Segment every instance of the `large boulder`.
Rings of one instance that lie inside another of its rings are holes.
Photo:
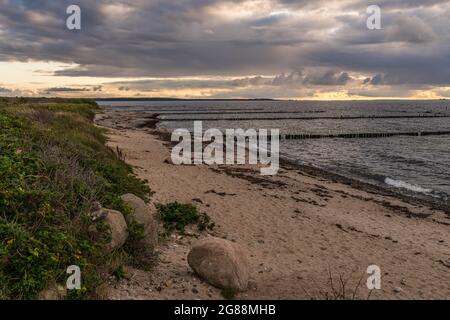
[[[132,194],[126,194],[121,197],[125,204],[132,209],[131,215],[126,216],[129,224],[133,222],[140,224],[144,226],[144,242],[150,247],[154,249],[158,242],[158,230],[157,213],[156,209],[153,204],[148,205],[140,198]]]
[[[124,217],[122,213],[118,211],[107,209],[103,209],[104,219],[101,221],[106,224],[110,227],[111,233],[111,240],[107,246],[108,251],[112,251],[117,249],[123,246],[127,239],[128,235],[128,229],[127,224]]]
[[[235,243],[219,238],[212,237],[201,240],[193,246],[188,255],[188,262],[191,268],[202,278],[212,285],[222,289],[231,289],[237,291],[244,291],[247,289],[249,280],[249,266],[248,261],[242,249]]]

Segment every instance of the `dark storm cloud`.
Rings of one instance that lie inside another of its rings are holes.
[[[80,92],[88,92],[90,91],[94,92],[98,92],[102,91],[102,86],[94,86],[90,87],[53,87],[45,90],[43,91],[50,94],[53,93],[61,93]]]
[[[230,79],[223,80],[217,79],[204,79],[200,80],[194,79],[178,79],[160,80],[156,79],[150,80],[124,81],[112,83],[108,84],[115,87],[120,91],[128,91],[132,90],[141,91],[152,91],[160,89],[197,89],[201,88],[208,89],[235,89],[252,87],[267,87],[300,88],[306,86],[342,86],[353,80],[348,73],[342,72],[338,72],[331,70],[303,70],[284,74],[285,73],[272,77],[264,77],[260,76]]]
[[[30,93],[29,91],[25,90],[20,91],[22,90],[13,89],[1,86],[0,87],[0,96],[16,96],[29,95]]]
[[[366,23],[368,2],[361,0],[309,1],[305,0],[266,0],[252,6],[251,0],[146,0],[119,0],[115,1],[67,0],[54,1],[32,0],[0,0],[0,60],[7,61],[26,60],[53,61],[76,63],[77,67],[59,70],[54,74],[63,76],[140,77],[233,76],[237,79],[229,81],[166,81],[146,83],[150,91],[153,87],[216,88],[230,88],[268,86],[278,87],[331,86],[344,86],[353,82],[353,74],[363,74],[367,79],[358,83],[366,86],[395,85],[450,85],[449,0],[379,0],[374,2],[382,8],[382,30],[367,30]],[[74,2],[82,8],[82,31],[70,31],[65,28],[66,7]],[[241,8],[250,7],[253,14],[241,15]],[[125,91],[130,88],[124,83],[120,90]],[[249,75],[266,75],[266,77],[254,77]]]
[[[0,94],[7,94],[12,92],[12,90],[2,87],[0,87]]]
[[[326,86],[330,86],[345,85],[351,78],[348,73],[344,72],[340,73],[330,70],[322,72],[312,71],[307,72],[301,71],[297,72],[293,72],[287,75],[282,74],[274,78],[273,83],[275,85],[283,86],[288,85],[305,85]]]
[[[50,93],[53,92],[78,92],[89,91],[89,89],[85,88],[80,88],[62,87],[55,87],[53,88],[48,88],[46,91]]]

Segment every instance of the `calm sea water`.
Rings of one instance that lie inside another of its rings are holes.
[[[171,129],[180,128],[192,128],[194,119],[203,120],[203,126],[205,130],[212,127],[222,129],[233,128],[278,129],[285,134],[330,134],[420,132],[450,131],[450,119],[442,116],[450,116],[450,101],[341,101],[337,102],[309,101],[130,101],[98,102],[102,107],[114,109],[127,109],[149,111],[154,111],[161,114],[159,126]],[[282,140],[280,146],[282,155],[301,163],[314,166],[355,179],[396,189],[409,193],[421,193],[449,201],[450,189],[450,135],[438,136],[398,136],[383,138],[355,138],[351,139],[335,138],[299,140]]]

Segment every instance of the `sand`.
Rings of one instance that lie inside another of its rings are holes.
[[[193,228],[185,235],[175,235],[159,244],[157,262],[150,272],[128,268],[129,278],[112,284],[107,297],[114,299],[222,299],[221,292],[198,278],[187,265],[187,255],[192,244],[200,238],[212,235],[236,242],[247,252],[252,270],[250,290],[237,295],[235,299],[333,299],[337,298],[380,299],[450,299],[450,218],[445,212],[422,205],[407,202],[403,199],[363,189],[358,189],[331,179],[313,175],[296,167],[284,167],[275,177],[262,177],[256,167],[226,166],[177,166],[164,162],[170,155],[170,149],[158,131],[136,125],[136,113],[108,111],[97,116],[97,125],[109,127],[109,145],[114,148],[119,147],[138,176],[149,181],[149,185],[155,193],[151,200],[156,203],[181,202],[194,204],[209,216],[216,226],[211,232],[200,232]],[[382,268],[381,290],[369,291],[366,285],[368,266],[374,264]]]

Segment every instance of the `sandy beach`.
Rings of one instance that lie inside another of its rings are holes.
[[[237,295],[235,299],[333,299],[345,292],[345,298],[372,299],[446,299],[450,294],[450,216],[445,212],[389,195],[344,184],[334,179],[313,175],[300,168],[285,166],[274,177],[262,177],[257,168],[246,166],[176,166],[166,162],[170,155],[170,144],[163,139],[160,131],[140,125],[134,112],[105,111],[96,116],[96,123],[109,129],[109,146],[120,149],[138,176],[149,181],[149,185],[154,192],[152,203],[178,202],[195,204],[201,212],[206,213],[216,225],[212,232],[202,232],[192,229],[184,235],[175,235],[159,244],[157,262],[151,271],[128,269],[129,277],[112,285],[109,294],[110,299],[223,299],[219,289],[214,288],[197,277],[188,266],[187,255],[192,244],[199,239],[212,235],[233,241],[243,247],[249,258],[252,272],[250,290]],[[382,289],[369,292],[366,286],[367,275],[366,270],[369,265],[378,265],[382,272]]]

